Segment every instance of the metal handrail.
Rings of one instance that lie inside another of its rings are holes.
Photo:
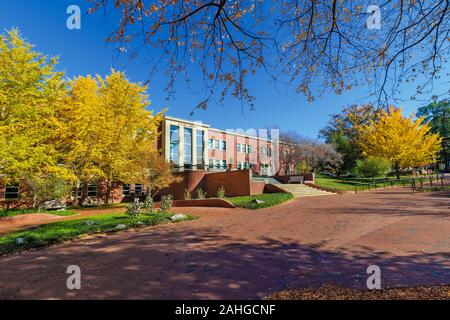
[[[436,182],[441,182],[441,185],[443,185],[443,179],[445,179],[444,175],[435,174],[426,175],[417,177],[402,178],[398,180],[396,179],[374,179],[373,181],[363,182],[354,182],[355,192],[356,194],[358,191],[358,186],[363,192],[366,186],[367,190],[376,189],[382,186],[384,189],[388,186],[392,186],[401,184],[404,188],[406,185],[410,185],[412,190],[415,191],[420,183],[420,188],[423,188],[423,185],[428,183],[433,186],[434,177],[436,177]],[[345,180],[344,178],[340,180]]]

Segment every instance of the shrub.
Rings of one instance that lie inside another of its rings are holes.
[[[197,198],[200,199],[204,199],[206,198],[206,194],[207,194],[203,189],[199,188],[197,191]]]
[[[192,198],[191,192],[187,189],[185,189],[184,194],[184,199],[187,200],[191,200]]]
[[[220,198],[225,198],[225,188],[223,186],[219,186],[221,187],[217,190],[217,197]]]
[[[302,160],[297,163],[296,168],[297,172],[301,173],[308,172],[312,172],[312,167],[304,160]]]
[[[390,168],[390,164],[388,160],[382,158],[376,157],[369,157],[361,160],[357,160],[356,164],[355,171],[359,176],[369,178],[374,178],[378,176],[383,176],[387,174]]]
[[[138,198],[135,198],[133,203],[129,204],[127,207],[127,209],[126,214],[132,217],[135,217],[140,215],[141,213],[141,204]]]
[[[169,194],[170,195],[163,196],[162,199],[160,208],[162,212],[166,212],[170,210],[172,208],[173,202],[173,196]]]
[[[142,204],[142,208],[144,209],[146,214],[151,214],[153,212],[155,204],[154,203],[153,198],[149,195],[148,194],[145,200]]]
[[[59,200],[61,201],[65,198],[70,194],[72,188],[69,182],[61,178],[49,175],[50,176],[44,175],[46,176],[30,176],[25,178],[24,181],[31,196],[33,200],[33,208],[41,210],[45,205],[47,201],[55,200]]]
[[[87,197],[83,200],[82,205],[84,207],[94,207],[99,205],[98,200],[97,198],[91,197]]]

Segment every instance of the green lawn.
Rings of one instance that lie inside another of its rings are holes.
[[[417,191],[422,192],[428,192],[445,191],[450,191],[450,185],[446,185],[442,186],[437,186],[421,188],[418,188]]]
[[[373,188],[375,187],[374,182],[372,178],[351,178],[339,179],[321,175],[317,175],[315,179],[315,185],[332,190],[347,191],[355,191],[355,185],[360,192],[363,186],[364,190],[368,189],[367,183],[370,183],[370,187]],[[375,183],[377,184],[377,188],[383,187],[383,180],[386,181],[385,184],[386,186],[397,185],[402,186],[405,182],[405,185],[409,186],[409,180],[404,182],[402,181],[405,179],[410,179],[410,176],[401,176],[399,180],[394,177],[375,178]],[[424,180],[425,182],[428,180]]]
[[[7,254],[33,248],[38,248],[44,246],[78,238],[84,235],[120,231],[115,227],[120,224],[125,225],[125,229],[139,227],[151,226],[159,224],[173,222],[170,218],[174,214],[158,212],[150,215],[141,215],[137,217],[130,217],[123,213],[116,213],[93,216],[88,218],[57,222],[40,226],[38,228],[14,232],[0,237],[0,255]],[[17,245],[16,238],[24,238],[23,243]],[[193,216],[187,216],[186,220],[196,219]]]
[[[355,189],[355,183],[352,181],[347,181],[334,178],[326,177],[322,177],[316,176],[315,180],[315,184],[320,187],[333,190],[352,191],[356,190]]]
[[[36,209],[1,209],[0,212],[0,217],[6,217],[19,215],[32,213],[36,213],[39,211]],[[57,215],[62,216],[68,216],[77,214],[77,213],[71,210],[63,210],[59,211],[55,210],[41,210],[40,213],[45,213]]]
[[[236,206],[251,209],[256,209],[269,207],[280,204],[289,200],[293,198],[293,195],[289,193],[267,193],[269,194],[264,194],[252,196],[248,196],[227,198],[225,198]],[[254,201],[255,199],[263,201],[264,202],[259,204]]]

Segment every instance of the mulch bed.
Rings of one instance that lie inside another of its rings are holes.
[[[394,288],[378,290],[357,290],[339,287],[331,285],[326,285],[319,288],[309,288],[294,290],[287,290],[274,293],[267,297],[266,299],[273,300],[450,300],[450,286],[448,285],[426,287],[400,288]]]

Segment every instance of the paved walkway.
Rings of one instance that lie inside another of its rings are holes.
[[[261,298],[272,292],[290,287],[294,288],[332,283],[355,288],[365,288],[366,268],[372,264],[380,265],[382,273],[382,286],[450,284],[450,193],[411,193],[408,189],[393,188],[364,193],[305,198],[298,198],[280,206],[255,211],[242,209],[176,208],[177,212],[195,213],[200,216],[199,220],[155,227],[147,230],[131,231],[54,246],[39,250],[0,258],[0,298],[78,298],[201,299],[220,298],[231,299]],[[82,271],[82,290],[69,291],[66,287],[66,268],[70,265],[79,265]]]

